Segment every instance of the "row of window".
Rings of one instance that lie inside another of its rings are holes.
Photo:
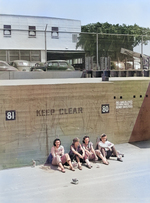
[[[52,27],[51,30],[51,37],[54,39],[59,39],[59,31],[58,27]],[[28,26],[28,36],[31,37],[36,37],[36,26]],[[3,35],[6,36],[11,36],[11,25],[4,25],[3,28]],[[77,42],[77,34],[73,34],[72,37],[72,42]]]
[[[36,37],[36,26],[28,26],[28,36],[32,37]],[[11,36],[11,25],[4,25],[3,28],[3,34],[6,36]],[[51,34],[52,32],[52,38],[59,38],[58,27],[52,27]]]

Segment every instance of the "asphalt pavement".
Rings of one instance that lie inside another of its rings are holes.
[[[116,145],[117,149],[125,154],[122,162],[120,162],[114,157],[109,160],[109,166],[105,165],[100,162],[92,163],[93,167],[89,170],[86,166],[82,166],[83,170],[76,169],[74,172],[66,168],[66,173],[61,173],[57,167],[46,167],[42,165],[10,169],[0,171],[0,203],[71,203],[89,203],[93,202],[98,203],[102,202],[105,203],[150,203],[150,140],[133,144],[128,143]],[[78,184],[72,184],[72,179],[76,179],[78,179]]]

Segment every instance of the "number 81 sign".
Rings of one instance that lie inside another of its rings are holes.
[[[15,110],[9,110],[11,111],[6,111],[5,116],[6,114],[6,121],[11,120],[16,120],[16,114]]]
[[[109,113],[109,104],[105,104],[101,106],[101,112],[102,114],[107,113]]]

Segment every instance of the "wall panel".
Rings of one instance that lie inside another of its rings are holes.
[[[74,137],[79,137],[82,141],[83,135],[89,135],[92,142],[95,144],[97,137],[104,133],[108,135],[110,141],[117,143],[123,143],[129,141],[133,129],[146,92],[148,87],[149,81],[147,80],[138,80],[136,81],[126,81],[110,82],[90,83],[54,84],[24,85],[9,86],[1,85],[0,90],[0,168],[16,167],[19,166],[30,165],[32,159],[38,160],[37,163],[44,163],[45,160],[52,146],[53,141],[57,136],[61,139],[67,153]],[[6,120],[6,111],[15,111],[16,115],[15,120]],[[109,113],[102,113],[102,105],[109,105]],[[150,139],[150,128],[147,133],[142,139]]]

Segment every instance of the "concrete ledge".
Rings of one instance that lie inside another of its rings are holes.
[[[41,79],[58,78],[81,78],[82,74],[82,71],[55,71],[39,72],[24,72],[8,71],[0,71],[0,80],[4,80],[8,79],[12,80],[17,79]]]

